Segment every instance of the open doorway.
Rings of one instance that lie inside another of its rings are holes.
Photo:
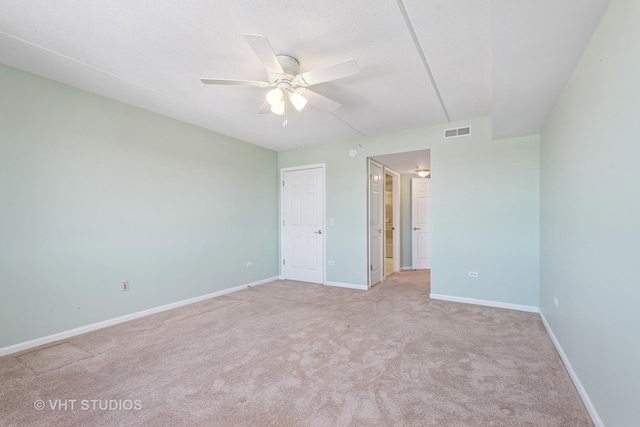
[[[369,235],[369,260],[375,267],[376,262],[372,260],[371,255],[377,258],[383,274],[374,276],[370,275],[370,287],[383,280],[395,272],[403,270],[424,269],[424,265],[414,265],[413,249],[415,237],[422,236],[421,245],[425,242],[424,237],[416,228],[423,228],[422,226],[413,224],[415,213],[412,204],[412,179],[419,178],[418,170],[430,170],[430,149],[417,151],[376,156],[369,158],[379,167],[381,185],[377,189],[383,194],[376,194],[377,199],[383,201],[384,208],[380,209],[378,218],[382,217],[382,227],[370,227],[370,233],[374,231],[384,235],[381,239],[372,239]],[[373,242],[380,242],[380,247],[372,248]],[[426,269],[430,270],[430,263]],[[370,209],[370,219],[372,213]]]
[[[399,259],[400,255],[400,229],[399,224],[400,202],[399,198],[400,174],[389,168],[369,158],[369,180],[368,191],[369,209],[368,213],[369,221],[368,233],[369,251],[369,288],[385,280],[387,276],[400,269]]]

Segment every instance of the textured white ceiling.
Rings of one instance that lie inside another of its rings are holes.
[[[361,138],[399,130],[493,115],[494,134],[508,136],[537,133],[610,0],[565,0],[561,2],[518,0],[460,0],[452,2],[428,0],[358,0],[340,1],[242,0],[219,2],[199,0],[94,0],[0,0],[0,62],[14,67],[275,150],[282,150],[326,142]],[[292,111],[287,127],[283,127],[280,115],[256,114],[268,89],[253,87],[205,86],[198,80],[203,77],[264,80],[267,74],[243,37],[242,33],[266,34],[276,52],[291,55],[299,60],[302,71],[352,58],[359,64],[362,74],[313,86],[313,90],[342,104],[336,112],[330,113],[309,106],[301,112]]]

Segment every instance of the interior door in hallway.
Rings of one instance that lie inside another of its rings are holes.
[[[412,240],[412,268],[416,270],[431,268],[430,261],[430,178],[411,178],[411,202]]]
[[[383,197],[384,185],[384,177],[382,165],[370,160],[369,163],[369,235],[370,245],[369,249],[370,279],[370,287],[382,281],[383,271],[383,259],[384,229],[383,216],[384,201]]]
[[[285,279],[324,284],[324,168],[310,168],[283,172],[282,203],[282,245],[283,249],[282,272]]]

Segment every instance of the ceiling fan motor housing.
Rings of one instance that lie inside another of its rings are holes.
[[[299,61],[295,58],[287,55],[275,55],[278,61],[287,75],[294,77],[300,73],[299,65]]]
[[[295,84],[295,78],[300,72],[298,60],[288,55],[275,55],[286,75],[282,76],[269,74],[269,81],[277,87],[284,91],[290,90]]]

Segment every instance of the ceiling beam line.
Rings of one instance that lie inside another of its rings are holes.
[[[441,94],[430,67],[422,47],[403,1],[404,0],[396,0],[407,27],[426,71],[445,115],[448,122],[452,122],[447,109],[445,105]]]
[[[350,128],[354,131],[359,134],[363,137],[366,137],[366,135],[362,132],[357,129],[346,121],[340,117],[335,114],[336,113],[331,112],[330,114],[335,118],[337,119]]]

